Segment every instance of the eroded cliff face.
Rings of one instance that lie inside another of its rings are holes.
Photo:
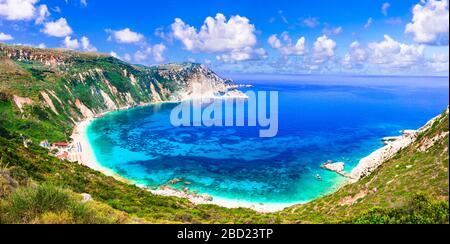
[[[229,80],[225,80],[220,77],[203,65],[187,63],[182,64],[174,64],[158,66],[156,70],[159,76],[163,77],[164,79],[176,81],[178,88],[171,94],[171,100],[177,101],[181,100],[203,98],[211,98],[220,96],[225,94],[233,89],[233,82]]]
[[[105,112],[164,101],[178,101],[198,97],[213,97],[223,95],[235,88],[232,81],[223,79],[203,65],[190,63],[170,64],[152,67],[147,67],[131,65],[107,55],[92,53],[80,53],[66,50],[54,49],[39,49],[28,47],[0,45],[0,70],[16,70],[0,78],[0,92],[11,101],[18,113],[26,114],[33,111],[25,107],[37,107],[50,118],[58,118],[72,123],[87,118],[94,117]]]

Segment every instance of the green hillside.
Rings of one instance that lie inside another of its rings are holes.
[[[38,49],[0,45],[0,223],[448,223],[448,181],[448,133],[448,109],[433,126],[420,135],[414,144],[398,153],[396,157],[382,165],[376,172],[355,184],[345,186],[337,192],[307,204],[292,207],[278,213],[260,214],[248,209],[230,209],[209,205],[197,206],[184,199],[156,196],[138,187],[121,182],[79,164],[61,160],[49,155],[48,151],[37,144],[44,139],[52,141],[67,140],[76,122],[86,117],[88,113],[97,114],[116,108],[123,108],[168,99],[199,75],[209,78],[212,82],[225,83],[212,72],[199,65],[191,64],[175,64],[148,68],[130,65],[109,56],[93,53],[85,54],[62,50]],[[83,201],[82,193],[91,195],[93,200]]]

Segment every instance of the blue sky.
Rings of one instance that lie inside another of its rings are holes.
[[[53,48],[60,47],[84,51],[97,51],[111,54],[128,62],[149,65],[161,63],[188,61],[204,63],[219,71],[227,73],[272,73],[307,74],[311,73],[380,74],[448,75],[448,0],[384,0],[359,1],[353,0],[331,1],[322,0],[308,1],[297,0],[293,1],[221,0],[157,1],[129,0],[125,1],[87,0],[0,0],[0,42]]]

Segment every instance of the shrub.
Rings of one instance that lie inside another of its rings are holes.
[[[406,206],[399,208],[390,209],[374,208],[358,216],[345,221],[343,223],[368,224],[449,224],[449,206],[447,201],[433,201],[423,194],[417,194],[412,197]]]
[[[20,188],[14,192],[4,201],[0,201],[0,223],[18,223],[41,224],[115,224],[128,222],[128,216],[125,214],[113,209],[106,205],[93,202],[81,203],[81,197],[69,191],[51,184],[44,184],[35,186]]]
[[[47,212],[60,212],[67,208],[72,203],[68,192],[50,184],[45,184],[34,187],[30,187],[17,189],[9,198],[9,205],[7,217],[11,222],[18,223],[24,222],[26,223],[36,218],[40,215]]]

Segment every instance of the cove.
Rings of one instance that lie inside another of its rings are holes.
[[[253,91],[279,91],[279,130],[277,136],[272,138],[260,138],[258,128],[233,126],[229,127],[174,127],[170,122],[170,113],[177,104],[167,103],[110,113],[93,121],[88,128],[86,133],[98,163],[116,173],[139,184],[155,189],[173,179],[182,178],[181,182],[173,187],[180,189],[187,187],[192,191],[209,194],[217,199],[248,202],[256,204],[290,204],[307,202],[334,191],[346,180],[342,176],[320,169],[321,164],[329,160],[345,163],[347,173],[358,164],[359,160],[382,146],[381,137],[400,135],[400,130],[419,128],[431,118],[441,113],[448,103],[448,89],[429,87],[388,86],[316,84],[289,81],[265,82],[259,81],[247,82],[255,85]],[[320,175],[321,180],[316,179],[316,175]]]

